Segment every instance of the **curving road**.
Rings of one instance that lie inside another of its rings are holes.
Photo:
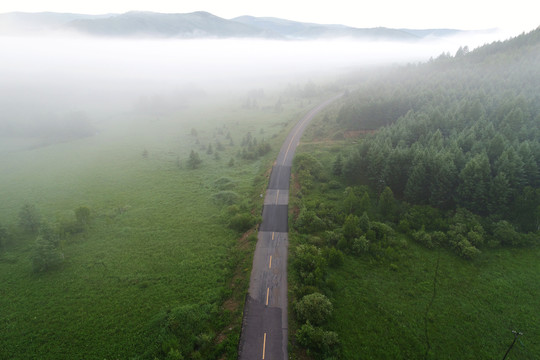
[[[263,207],[262,222],[259,228],[257,245],[255,251],[248,295],[245,303],[242,330],[239,347],[239,360],[245,360],[284,360],[288,359],[287,345],[288,341],[287,298],[287,262],[288,240],[288,206],[289,184],[292,161],[296,148],[303,133],[309,123],[317,113],[342,96],[340,94],[318,105],[304,116],[293,128],[282,146],[271,173]]]

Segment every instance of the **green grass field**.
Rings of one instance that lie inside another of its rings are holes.
[[[511,249],[486,251],[478,263],[470,263],[449,252],[441,251],[434,301],[427,314],[427,337],[430,347],[427,359],[502,359],[513,338],[512,329],[523,333],[507,359],[535,359],[540,352],[538,315],[540,291],[538,281],[540,249]],[[343,267],[330,272],[329,278],[336,288],[332,298],[336,313],[328,326],[340,334],[343,359],[401,359],[424,358],[427,348],[425,321],[427,309],[433,295],[435,271],[438,255],[436,251],[427,250],[411,242],[409,248],[402,251],[392,267],[387,263],[376,263],[368,258],[358,258],[347,256]]]
[[[227,356],[234,359],[235,341],[238,337],[242,303],[232,312],[221,306],[231,295],[231,281],[246,287],[251,253],[245,250],[238,259],[240,234],[228,228],[222,205],[215,203],[211,196],[220,191],[215,181],[221,178],[230,178],[234,191],[242,197],[239,202],[259,212],[259,193],[266,187],[264,174],[271,164],[288,129],[310,105],[307,101],[284,102],[282,111],[278,113],[263,107],[267,101],[270,108],[278,98],[266,96],[255,110],[242,108],[242,99],[232,98],[220,102],[207,98],[173,114],[151,115],[120,114],[99,121],[99,133],[92,137],[35,148],[25,147],[27,143],[11,141],[0,158],[0,222],[11,234],[11,240],[0,253],[0,359],[123,359],[159,355],[159,340],[151,325],[156,316],[168,310],[191,304],[212,304],[218,307],[220,316],[210,334],[215,345],[231,337],[232,344]],[[44,220],[52,224],[73,220],[76,207],[85,206],[91,208],[91,227],[83,233],[62,239],[59,246],[66,259],[61,268],[41,274],[33,274],[31,262],[35,237],[25,236],[18,229],[18,211],[25,203],[34,204]],[[260,141],[264,139],[272,145],[272,152],[256,160],[244,160],[236,157],[242,138],[249,132]],[[186,162],[191,149],[199,152],[203,161],[199,169],[189,169]],[[217,140],[225,146],[218,159],[204,150],[210,143],[215,148]],[[235,275],[235,266],[239,263],[248,265]],[[229,132],[233,139],[233,146],[225,136]],[[233,167],[228,164],[231,157],[236,161]]]

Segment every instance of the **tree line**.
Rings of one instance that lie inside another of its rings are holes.
[[[368,185],[380,194],[388,186],[397,198],[412,204],[429,205],[444,210],[463,208],[496,221],[505,220],[511,222],[521,232],[538,231],[540,224],[540,80],[537,68],[540,58],[540,29],[503,43],[492,44],[471,52],[461,51],[454,57],[444,55],[424,65],[413,66],[371,82],[349,98],[338,113],[337,122],[350,129],[377,129],[376,133],[363,139],[358,147],[345,158],[341,170],[345,179],[352,185]]]

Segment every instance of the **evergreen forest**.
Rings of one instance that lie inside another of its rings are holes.
[[[444,53],[426,63],[386,68],[357,74],[343,100],[318,119],[307,132],[293,164],[292,205],[290,211],[292,320],[290,324],[293,357],[299,359],[488,359],[498,358],[535,359],[540,353],[540,328],[535,318],[539,311],[538,271],[540,212],[540,29],[505,41],[492,43],[472,50],[462,46],[455,54]]]
[[[366,137],[356,149],[350,153],[343,165],[343,176],[350,185],[368,185],[379,194],[388,186],[395,197],[415,205],[427,205],[443,211],[462,208],[486,219],[489,227],[510,223],[512,228],[521,233],[537,232],[540,225],[540,87],[540,29],[505,42],[495,43],[470,52],[463,47],[453,56],[444,54],[426,64],[396,70],[375,81],[369,81],[342,106],[337,117],[337,123],[350,130],[376,130],[374,135]],[[512,240],[510,245],[528,241],[528,236]]]

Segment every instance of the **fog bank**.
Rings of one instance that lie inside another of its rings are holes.
[[[0,36],[1,55],[0,60],[0,138],[18,128],[43,128],[43,122],[74,118],[70,114],[82,112],[90,121],[98,114],[132,109],[135,102],[142,97],[163,94],[177,93],[179,97],[189,97],[189,92],[210,94],[214,96],[254,88],[264,88],[316,80],[320,77],[342,76],[349,71],[362,67],[425,61],[444,52],[454,53],[460,45],[468,45],[471,49],[491,40],[487,38],[436,39],[413,43],[356,41],[347,39],[320,41],[229,40],[127,39],[97,38],[57,34],[40,36]]]

